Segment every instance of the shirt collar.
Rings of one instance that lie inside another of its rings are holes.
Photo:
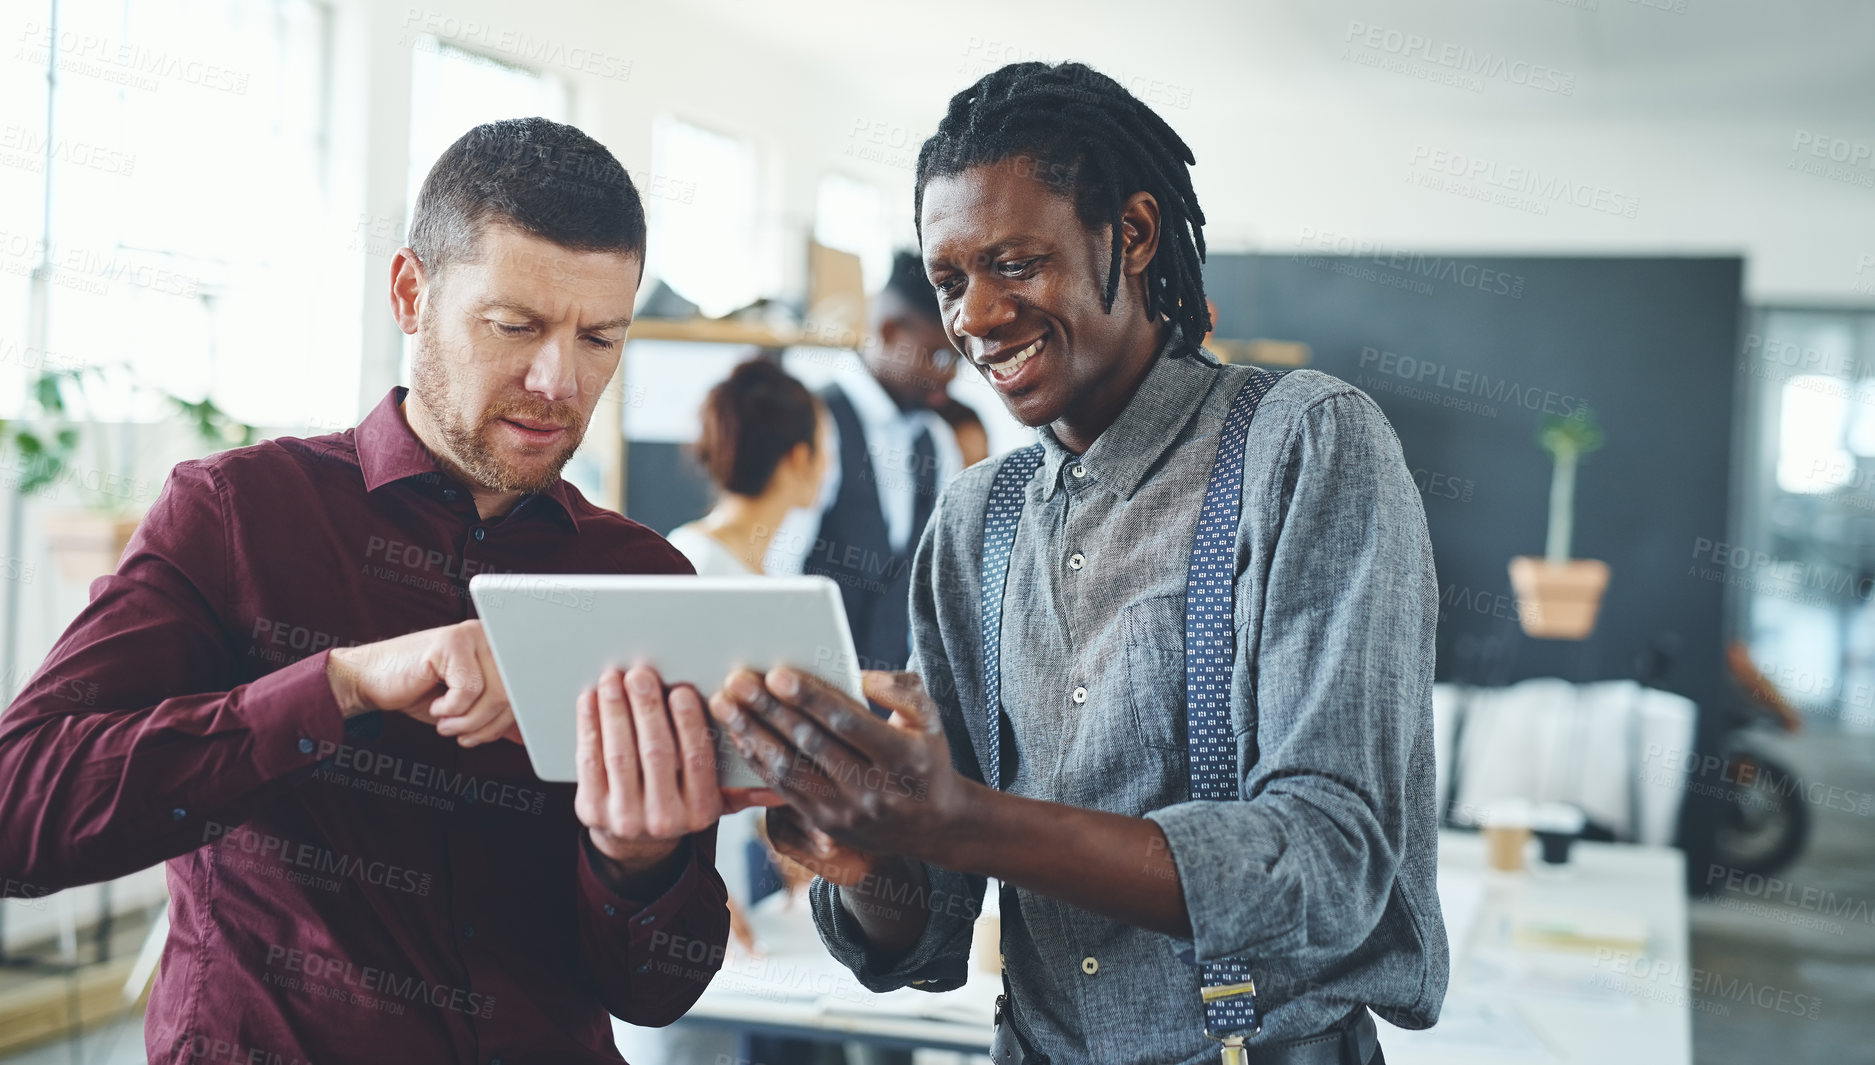
[[[355,432],[356,449],[367,492],[373,492],[385,485],[420,476],[431,483],[454,484],[457,479],[443,471],[435,457],[410,428],[401,408],[409,389],[397,385],[360,423]],[[565,481],[562,477],[538,495],[554,501],[577,533],[578,524]],[[528,502],[524,498],[516,509]]]
[[[904,411],[862,363],[857,373],[840,375],[838,382],[855,408],[855,412],[864,423],[873,426],[915,421],[915,415]]]
[[[1051,499],[1061,482],[1062,467],[1077,461],[1092,479],[1122,499],[1130,499],[1200,405],[1217,376],[1218,361],[1203,348],[1184,345],[1180,329],[1174,325],[1143,380],[1118,418],[1078,457],[1062,445],[1048,425],[1038,432],[1044,448],[1043,499]]]

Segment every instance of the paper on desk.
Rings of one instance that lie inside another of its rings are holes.
[[[1513,909],[1511,926],[1512,943],[1520,948],[1591,953],[1602,951],[1644,952],[1647,946],[1648,932],[1646,922],[1636,915],[1603,908],[1546,904],[1524,904]]]

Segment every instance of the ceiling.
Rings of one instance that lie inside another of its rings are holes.
[[[1048,4],[957,0],[941,5],[879,0],[814,0],[779,5],[753,0],[665,0],[668,17],[691,19],[783,49],[825,78],[905,114],[937,117],[947,96],[1001,63],[1026,59],[1085,61],[1161,98],[1156,103],[1212,116],[1306,108],[1313,115],[1344,109],[1420,116],[1580,119],[1684,117],[1706,119],[1875,122],[1875,8],[1869,0],[1410,0],[1400,3],[1293,0],[1058,0]],[[1549,90],[1520,84],[1532,67],[1548,71]],[[1482,74],[1467,74],[1438,62],[1441,56],[1468,59]],[[1427,75],[1453,75],[1460,85],[1434,83]]]

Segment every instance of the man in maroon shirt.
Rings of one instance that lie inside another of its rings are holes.
[[[701,700],[693,688],[665,689],[654,671],[609,672],[581,697],[578,785],[544,784],[532,773],[466,588],[475,572],[691,573],[683,557],[650,530],[591,504],[559,477],[617,364],[644,262],[645,220],[636,189],[609,151],[574,128],[532,118],[477,127],[446,151],[428,176],[390,282],[394,316],[413,341],[413,389],[396,389],[352,431],[310,439],[284,438],[178,466],[121,560],[0,722],[0,881],[31,895],[167,863],[172,925],[145,1026],[152,1063],[553,1063],[618,1061],[608,1013],[637,1024],[667,1025],[692,1005],[719,965],[728,927],[724,886],[712,863],[716,818],[752,796],[719,792]],[[82,706],[65,697],[75,679],[92,695]]]

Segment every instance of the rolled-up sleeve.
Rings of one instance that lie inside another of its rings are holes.
[[[909,985],[933,992],[952,990],[965,983],[975,917],[980,912],[987,879],[968,875],[924,864],[927,887],[924,894],[888,889],[872,905],[923,907],[928,917],[922,934],[909,951],[887,968],[878,967],[871,956],[868,940],[841,898],[842,888],[816,878],[809,894],[818,931],[831,956],[851,970],[862,985],[877,993]],[[968,656],[947,654],[939,621],[937,557],[959,547],[943,529],[944,499],[942,495],[921,538],[913,560],[911,599],[911,669],[921,676],[926,692],[938,706],[956,769],[967,778],[981,782],[983,778],[963,716],[952,661],[972,661]],[[955,611],[959,604],[941,604]]]
[[[1268,485],[1245,496],[1271,501],[1264,514],[1245,510],[1239,544],[1237,659],[1231,688],[1243,801],[1179,803],[1149,814],[1163,829],[1180,876],[1197,959],[1344,956],[1373,933],[1389,900],[1405,846],[1408,772],[1411,752],[1432,678],[1438,589],[1421,500],[1392,429],[1369,397],[1344,390],[1315,401],[1295,425]]]

